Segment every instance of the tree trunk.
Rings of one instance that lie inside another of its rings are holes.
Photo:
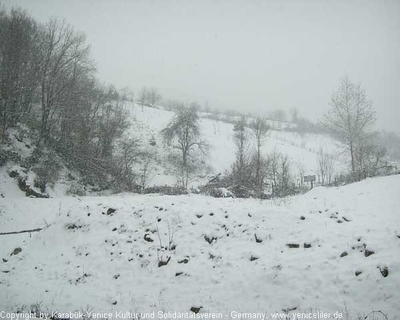
[[[350,142],[350,147],[351,159],[351,163],[352,177],[353,181],[357,181],[358,180],[357,178],[355,166],[355,160],[354,151],[354,147],[353,142]]]
[[[187,153],[186,149],[183,149],[182,152],[182,158],[183,164],[182,162],[183,178],[183,187],[186,191],[187,188],[188,182],[188,175],[187,158]]]
[[[256,179],[257,189],[260,194],[261,192],[261,176],[260,178],[261,172],[261,143],[260,139],[258,139],[257,144],[257,162],[256,175]]]

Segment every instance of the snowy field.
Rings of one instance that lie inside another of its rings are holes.
[[[0,233],[27,229],[44,228],[39,232],[0,236],[0,311],[28,311],[33,303],[43,311],[55,311],[64,312],[88,310],[99,312],[132,312],[171,311],[188,312],[192,308],[200,308],[199,315],[211,312],[221,312],[229,320],[232,311],[266,313],[287,311],[300,312],[315,310],[332,313],[347,310],[352,318],[377,310],[387,313],[389,319],[400,319],[399,291],[400,285],[400,175],[372,179],[339,188],[316,188],[304,195],[285,199],[263,201],[247,199],[218,199],[195,195],[182,196],[136,195],[125,194],[106,197],[63,197],[47,199],[32,199],[10,194],[0,199]]]

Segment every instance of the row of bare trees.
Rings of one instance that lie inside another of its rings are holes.
[[[76,31],[64,21],[53,19],[44,24],[38,23],[25,12],[19,9],[5,10],[0,9],[0,107],[1,139],[7,139],[7,130],[22,122],[28,124],[33,132],[39,132],[34,138],[38,145],[50,147],[60,153],[69,163],[78,167],[89,177],[103,177],[112,173],[116,177],[129,179],[130,175],[125,174],[122,166],[116,168],[115,154],[114,149],[128,127],[127,117],[123,107],[126,96],[113,87],[100,84],[96,77],[96,72],[84,34]]]
[[[234,142],[236,146],[236,159],[228,176],[228,184],[233,185],[233,190],[237,196],[247,196],[252,195],[258,197],[263,197],[265,189],[269,189],[272,196],[285,196],[294,192],[295,187],[291,170],[290,162],[288,156],[275,151],[265,156],[262,151],[263,145],[271,129],[265,118],[257,118],[248,124],[243,116],[241,119],[237,121],[234,127]]]
[[[237,196],[242,197],[252,196],[263,197],[265,189],[270,189],[273,196],[284,196],[295,193],[295,186],[291,169],[291,165],[288,157],[276,151],[267,156],[263,155],[263,145],[271,128],[265,118],[257,118],[249,123],[244,116],[235,122],[233,139],[236,147],[236,160],[232,165],[232,169],[224,176],[222,181],[218,180],[218,185],[230,188]],[[179,187],[186,190],[191,179],[206,169],[205,160],[209,150],[209,144],[203,139],[200,127],[200,119],[197,105],[193,104],[187,107],[182,104],[175,110],[175,115],[168,125],[161,132],[165,142],[172,150],[169,159],[174,171]]]
[[[379,170],[386,168],[387,166],[385,149],[380,147],[373,143],[373,137],[377,134],[372,130],[375,119],[375,112],[361,87],[353,84],[346,78],[337,92],[333,95],[331,107],[324,120],[324,125],[344,147],[349,152],[351,169],[351,180],[354,181],[378,174]],[[236,146],[236,159],[228,176],[228,185],[233,186],[236,194],[252,192],[257,196],[261,197],[264,190],[270,186],[273,196],[284,196],[296,192],[296,187],[291,170],[291,164],[288,156],[275,151],[267,156],[263,156],[262,147],[270,129],[266,119],[259,117],[250,122],[243,116],[238,120],[234,121],[234,142]],[[193,105],[189,108],[184,108],[181,104],[169,103],[177,113],[175,117],[171,122],[162,132],[166,143],[179,150],[179,154],[173,157],[180,187],[186,189],[191,175],[198,171],[200,158],[206,154],[207,144],[201,137],[199,124],[198,105]],[[318,155],[318,169],[322,184],[332,184],[334,172],[335,157],[321,149]],[[298,113],[295,109],[293,118],[298,119]],[[300,170],[303,177],[305,170]]]
[[[30,18],[27,14],[18,10],[13,10],[9,13],[0,8],[0,96],[1,134],[3,138],[8,127],[12,127],[22,119],[31,110],[31,103],[35,97],[37,87],[39,83],[40,65],[41,54],[39,37],[40,33],[38,26],[34,20]]]
[[[138,92],[137,102],[142,108],[142,112],[144,106],[152,107],[153,108],[157,106],[157,104],[161,102],[162,98],[161,94],[160,94],[156,88],[152,87],[150,88],[144,87]]]

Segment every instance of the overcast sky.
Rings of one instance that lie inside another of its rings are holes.
[[[143,86],[154,86],[167,98],[198,102],[203,105],[208,101],[210,108],[229,109],[266,114],[269,110],[281,108],[287,111],[294,107],[299,108],[300,114],[315,121],[327,110],[332,92],[340,85],[340,80],[346,75],[354,82],[362,85],[377,111],[379,128],[400,132],[400,1],[228,1],[216,0],[212,1],[154,0],[143,1],[77,0],[0,0],[6,7],[17,6],[24,8],[39,21],[44,22],[51,17],[63,17],[78,30],[85,32],[98,68],[100,79],[120,87],[128,86],[136,92]]]

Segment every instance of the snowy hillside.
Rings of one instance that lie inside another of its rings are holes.
[[[31,304],[37,304],[42,311],[67,312],[77,310],[142,312],[149,311],[187,311],[201,306],[200,313],[221,312],[229,319],[231,311],[250,312],[279,312],[283,310],[341,312],[346,308],[352,319],[376,309],[387,313],[389,319],[399,319],[398,289],[400,284],[400,199],[399,195],[400,175],[372,179],[339,188],[318,187],[304,195],[282,200],[266,201],[234,199],[218,199],[202,196],[149,196],[123,194],[109,197],[96,197],[37,199],[12,197],[0,200],[0,233],[27,229],[44,228],[39,232],[0,236],[0,309],[8,311],[28,311]]]
[[[160,131],[166,127],[175,113],[163,109],[144,107],[128,103],[124,106],[128,112],[131,126],[126,134],[127,138],[137,137],[142,149],[155,155],[150,170],[147,187],[168,185],[173,187],[176,183],[176,178],[172,172],[168,158],[171,148],[164,145]],[[318,176],[318,153],[321,148],[332,155],[337,156],[341,153],[336,142],[328,136],[315,134],[300,134],[295,132],[271,129],[263,143],[262,150],[265,156],[275,151],[289,156],[294,182],[299,182],[302,175],[314,174]],[[234,143],[234,133],[232,124],[201,117],[201,134],[210,146],[209,154],[205,160],[209,170],[197,176],[191,181],[190,186],[195,187],[207,183],[211,177],[230,169],[235,160],[236,147]],[[34,179],[38,176],[35,172],[23,166],[32,155],[36,146],[28,128],[23,126],[20,130],[13,129],[9,131],[9,144],[3,149],[13,151],[22,159],[16,162],[10,161],[0,168],[0,194],[7,196],[10,190],[17,188],[17,177],[10,178],[10,173],[16,171],[20,177],[25,177],[28,185],[36,192],[40,193],[39,189],[35,187]],[[52,197],[56,197],[68,194],[76,194],[75,190],[82,190],[79,194],[88,194],[95,195],[99,193],[91,191],[89,187],[79,182],[79,173],[68,170],[58,156],[54,156],[60,164],[58,177],[54,183],[49,184],[45,193]],[[335,173],[341,173],[346,167],[346,158],[342,156],[335,161]],[[139,161],[133,169],[139,175],[142,169]],[[254,144],[254,139],[249,138],[250,142]],[[250,128],[248,134],[251,138]],[[105,190],[101,194],[106,194]]]
[[[264,142],[263,151],[267,155],[275,150],[289,156],[292,164],[293,174],[300,176],[298,169],[300,165],[304,171],[304,174],[318,174],[318,153],[321,148],[332,155],[337,158],[335,168],[337,173],[342,172],[346,167],[346,157],[339,157],[340,151],[336,141],[329,137],[324,135],[314,134],[305,134],[301,135],[295,132],[272,129]],[[235,152],[236,148],[233,141],[233,125],[225,122],[203,118],[201,122],[201,126],[203,136],[211,146],[210,154],[207,158],[208,163],[211,167],[214,174],[222,173],[226,170],[230,169],[232,164],[235,160]],[[160,132],[168,123],[175,114],[167,110],[143,107],[134,104],[126,107],[130,114],[133,120],[132,135],[140,137],[143,143],[147,145],[149,138],[154,137],[158,144],[154,147],[162,158],[166,151],[162,143],[162,139]],[[174,177],[169,174],[161,164],[149,185],[161,185],[166,184],[173,185],[175,182]],[[206,179],[200,180],[202,182],[206,182]]]

